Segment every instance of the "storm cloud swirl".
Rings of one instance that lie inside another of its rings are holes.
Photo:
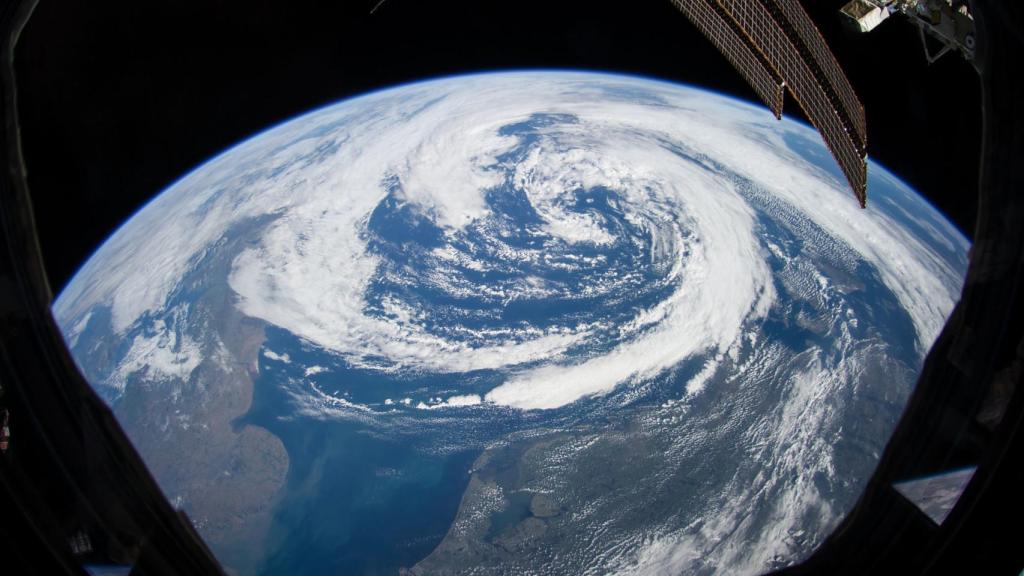
[[[282,124],[229,150],[175,183],[119,229],[77,274],[53,307],[70,346],[94,384],[113,403],[135,383],[164,392],[173,412],[155,433],[196,427],[178,399],[218,385],[203,373],[239,374],[281,393],[273,422],[344,427],[354,423],[436,459],[456,451],[484,450],[480,463],[510,461],[517,474],[495,474],[467,489],[451,531],[451,550],[478,550],[457,539],[489,534],[489,518],[508,505],[505,494],[545,494],[559,499],[566,514],[548,518],[535,548],[561,550],[544,569],[565,574],[759,572],[803,556],[826,536],[859,492],[899,414],[925,354],[955,303],[966,264],[967,241],[900,180],[871,163],[868,209],[861,210],[814,131],[741,102],[693,89],[639,78],[564,72],[524,72],[451,78],[404,86],[336,104]],[[500,557],[500,573],[530,573],[535,556]],[[257,319],[258,337],[223,332],[239,316]],[[501,447],[529,447],[530,461],[500,455]],[[422,566],[443,569],[444,552]]]
[[[285,124],[233,150],[179,182],[135,218],[104,247],[104,260],[123,266],[147,258],[130,280],[112,287],[98,274],[64,294],[57,311],[68,318],[101,301],[111,305],[114,330],[124,330],[146,313],[161,309],[188,268],[231,227],[261,218],[271,219],[257,241],[235,257],[229,279],[240,309],[345,358],[352,366],[397,373],[452,373],[500,369],[505,381],[482,395],[457,396],[455,404],[492,403],[526,409],[555,408],[657,375],[690,357],[709,356],[705,378],[718,360],[739,344],[745,327],[762,319],[775,301],[776,290],[752,195],[813,226],[843,251],[838,259],[859,259],[872,265],[912,318],[920,351],[931,343],[953,303],[956,272],[940,257],[877,210],[859,210],[839,181],[789,150],[785,134],[804,128],[774,122],[759,110],[726,99],[703,99],[701,93],[645,82],[642,93],[630,78],[604,77],[599,85],[582,75],[509,74],[456,79],[406,87],[338,104]],[[695,377],[687,392],[699,392],[702,379]],[[168,371],[190,360],[167,361]]]

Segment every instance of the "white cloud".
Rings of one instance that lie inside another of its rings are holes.
[[[289,364],[291,363],[291,359],[287,353],[278,354],[269,349],[263,349],[263,355],[267,358],[274,361]]]
[[[183,321],[188,315],[187,305],[174,308],[169,316],[170,325],[163,319],[155,319],[148,329],[134,336],[128,349],[104,384],[122,392],[129,377],[136,375],[140,375],[149,380],[178,381],[187,380],[194,369],[198,367],[202,359],[200,344],[189,337],[184,329]]]
[[[315,365],[306,368],[303,374],[307,377],[322,373],[327,371],[327,368],[319,365]]]
[[[459,407],[475,406],[481,404],[483,399],[478,395],[471,394],[467,395],[458,395],[452,396],[445,400],[438,398],[433,399],[429,402],[420,402],[416,407],[420,409],[433,409]]]

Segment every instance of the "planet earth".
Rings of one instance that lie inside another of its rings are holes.
[[[113,411],[170,501],[187,514],[224,566],[241,574],[753,574],[792,564],[811,554],[856,502],[903,410],[929,348],[959,296],[969,245],[963,235],[911,188],[876,163],[869,163],[869,207],[861,209],[817,133],[799,122],[775,119],[765,108],[696,88],[638,77],[571,71],[522,71],[443,78],[391,88],[327,106],[253,136],[182,177],[121,226],[85,263],[55,301],[53,311],[80,369]]]

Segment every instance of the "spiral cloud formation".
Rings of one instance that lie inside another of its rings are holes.
[[[424,503],[458,485],[455,519],[440,544],[421,535],[438,532],[429,513],[398,514],[422,550],[411,573],[455,573],[470,565],[484,572],[572,574],[759,573],[803,557],[827,536],[858,495],[902,409],[926,352],[955,303],[966,265],[967,241],[907,186],[871,163],[869,208],[862,211],[813,130],[736,100],[648,79],[558,71],[488,74],[412,84],[339,103],[282,124],[220,155],[174,184],[120,228],[67,285],[53,309],[77,361],[129,428],[168,493],[183,494],[183,506],[212,533],[242,517],[210,491],[250,496],[252,514],[263,514],[273,493],[290,512],[267,520],[304,559],[345,573],[337,559],[390,555],[352,539],[317,547],[304,538],[324,510],[325,534],[367,514],[387,518],[392,501]],[[410,480],[446,465],[468,486]],[[287,444],[293,482],[267,453],[276,436]],[[412,550],[377,523],[380,550]],[[246,444],[233,425],[243,421],[266,432]],[[362,482],[373,490],[335,491]],[[472,466],[456,455],[480,454]]]
[[[776,123],[761,111],[734,101],[701,99],[702,93],[644,82],[644,98],[633,97],[634,79],[615,77],[596,86],[585,75],[529,73],[460,78],[374,94],[312,113],[249,141],[177,183],[113,237],[104,249],[104,261],[138,271],[118,284],[83,269],[90,282],[74,284],[58,303],[58,313],[67,319],[102,301],[111,307],[114,330],[125,331],[145,313],[161,309],[187,270],[231,228],[266,217],[271,221],[257,242],[235,258],[229,280],[244,314],[267,321],[344,358],[353,365],[389,371],[436,372],[507,371],[507,381],[486,393],[482,401],[526,409],[555,408],[657,374],[698,353],[720,358],[739,342],[744,326],[762,319],[775,300],[774,284],[750,198],[727,173],[743,177],[871,263],[911,316],[921,351],[931,343],[955,299],[956,273],[945,261],[877,209],[859,210],[840,182],[794,153],[782,142],[791,125]],[[391,258],[398,248],[371,228],[382,206],[404,212],[439,234],[434,248],[417,247],[416,264]],[[554,315],[539,322],[510,322],[500,317],[503,306],[553,300],[586,302],[587,313]],[[437,301],[450,310],[468,296],[483,298],[489,305],[439,318]],[[531,218],[517,221],[501,205],[524,201]],[[406,296],[410,282],[436,295],[433,300]],[[372,287],[383,283],[392,288],[371,298]],[[522,124],[528,135],[507,128]]]

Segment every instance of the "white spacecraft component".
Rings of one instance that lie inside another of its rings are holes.
[[[840,11],[848,25],[861,32],[870,32],[892,14],[901,14],[917,27],[924,49],[926,59],[931,63],[950,51],[958,50],[969,61],[973,60],[975,49],[975,24],[966,0],[851,0]],[[937,49],[929,48],[929,38],[938,43]]]
[[[841,9],[841,13],[847,18],[846,23],[860,32],[868,32],[872,30],[889,17],[889,10],[880,4],[869,0],[852,0]]]

